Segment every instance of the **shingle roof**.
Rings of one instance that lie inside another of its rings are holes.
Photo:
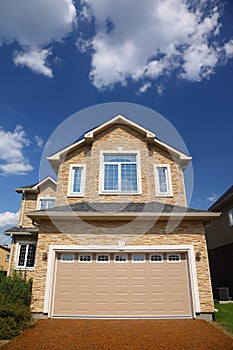
[[[6,233],[15,232],[19,233],[32,232],[37,230],[37,228],[31,227],[26,227],[24,228],[15,226],[13,227],[12,227],[4,231]]]
[[[32,188],[38,184],[38,183],[38,182],[31,185],[21,186],[20,189],[23,189]]]
[[[160,212],[169,213],[175,212],[180,213],[186,212],[201,213],[206,211],[180,206],[170,205],[157,202],[141,203],[94,203],[80,202],[72,204],[63,206],[59,206],[45,210],[41,210],[41,212],[45,211],[50,212],[60,211],[64,212],[68,211],[85,212],[130,212],[141,212],[162,213]]]

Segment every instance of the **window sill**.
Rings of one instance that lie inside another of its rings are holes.
[[[108,195],[117,196],[139,196],[143,194],[140,192],[99,192],[99,195],[103,196],[105,195],[110,196]]]
[[[172,198],[175,197],[171,194],[156,194],[156,197],[161,198]]]
[[[15,270],[20,271],[34,271],[34,267],[15,267]]]
[[[77,193],[73,194],[69,193],[70,194],[67,194],[68,199],[69,197],[72,198],[76,197],[77,198],[83,198],[84,196],[84,194],[77,194],[79,193],[75,194]]]

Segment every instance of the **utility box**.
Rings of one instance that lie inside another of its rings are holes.
[[[232,300],[232,299],[229,293],[229,288],[225,287],[218,287],[220,288],[215,288],[215,295],[217,300],[222,301],[227,301]]]

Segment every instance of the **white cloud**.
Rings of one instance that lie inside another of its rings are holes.
[[[84,9],[80,18],[88,18],[87,25],[89,25],[91,15],[95,25],[95,33],[91,40],[88,36],[86,45],[82,35],[78,42],[81,53],[85,51],[91,54],[91,65],[90,78],[95,86],[99,89],[105,89],[118,84],[126,86],[129,79],[141,82],[142,91],[151,83],[156,81],[158,77],[167,80],[173,72],[178,78],[193,81],[200,81],[214,74],[216,66],[223,63],[223,56],[231,58],[233,42],[226,42],[225,46],[221,42],[221,21],[222,9],[218,8],[214,0],[207,2],[203,1],[173,0],[147,0],[146,5],[143,1],[133,0],[124,1],[114,0],[82,0]]]
[[[191,46],[184,55],[184,62],[183,67],[184,71],[181,75],[183,78],[192,81],[200,81],[204,78],[208,78],[213,72],[218,60],[218,53],[214,50],[209,48],[207,44],[202,44],[193,46]]]
[[[30,164],[14,163],[11,163],[7,164],[1,164],[0,167],[1,172],[2,170],[2,175],[25,175],[29,172],[33,170],[33,168]]]
[[[227,58],[229,58],[233,57],[233,39],[231,40],[227,43],[224,45],[224,47],[225,53]]]
[[[144,84],[139,88],[138,92],[139,94],[144,93],[151,87],[151,83],[149,82],[148,82]]]
[[[156,89],[159,96],[162,95],[163,92],[165,88],[163,84],[156,84]]]
[[[217,196],[216,193],[213,192],[212,195],[208,196],[206,199],[206,201],[211,202],[215,202],[217,200]]]
[[[0,213],[0,227],[11,226],[13,226],[17,224],[18,223],[19,211],[17,212],[16,213],[7,211],[7,212]]]
[[[43,142],[42,138],[37,135],[35,135],[35,140],[37,144],[38,147],[41,148],[43,147]]]
[[[53,77],[53,73],[51,69],[51,68],[48,67],[47,59],[51,54],[51,50],[47,49],[43,49],[45,50],[36,51],[34,50],[26,52],[17,52],[15,53],[14,62],[16,66],[25,66],[29,68],[36,73],[42,74],[48,78],[52,78]]]
[[[2,0],[0,3],[0,45],[16,42],[22,48],[22,52],[17,52],[14,61],[16,65],[25,66],[31,69],[35,72],[49,77],[53,76],[51,68],[48,66],[47,59],[51,53],[51,49],[46,48],[56,41],[61,42],[72,31],[76,24],[76,10],[72,0],[39,0],[27,1],[29,0],[14,1]]]
[[[25,147],[29,146],[30,142],[26,135],[25,131],[21,125],[17,125],[13,132],[3,130],[0,126],[0,170],[2,175],[23,175],[34,169],[30,164],[27,158],[25,157],[23,152]]]

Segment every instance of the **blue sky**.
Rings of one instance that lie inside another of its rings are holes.
[[[205,209],[209,207],[213,201],[232,185],[233,165],[232,161],[233,93],[233,2],[226,0],[224,8],[220,1],[156,0],[148,0],[147,5],[136,0],[121,1],[111,0],[87,0],[83,1],[59,0],[12,1],[2,0],[0,6],[0,232],[16,223],[21,197],[13,190],[17,187],[38,182],[41,158],[46,143],[60,124],[75,113],[94,105],[113,102],[133,103],[147,107],[159,113],[173,125],[184,141],[189,152],[193,158],[194,188],[190,206]],[[77,139],[86,124],[90,128],[99,124],[103,120],[91,113],[85,124],[82,114],[78,114]],[[148,126],[148,121],[142,114],[140,124],[152,130],[163,140],[165,135],[157,119]],[[0,234],[0,243],[6,239]]]

